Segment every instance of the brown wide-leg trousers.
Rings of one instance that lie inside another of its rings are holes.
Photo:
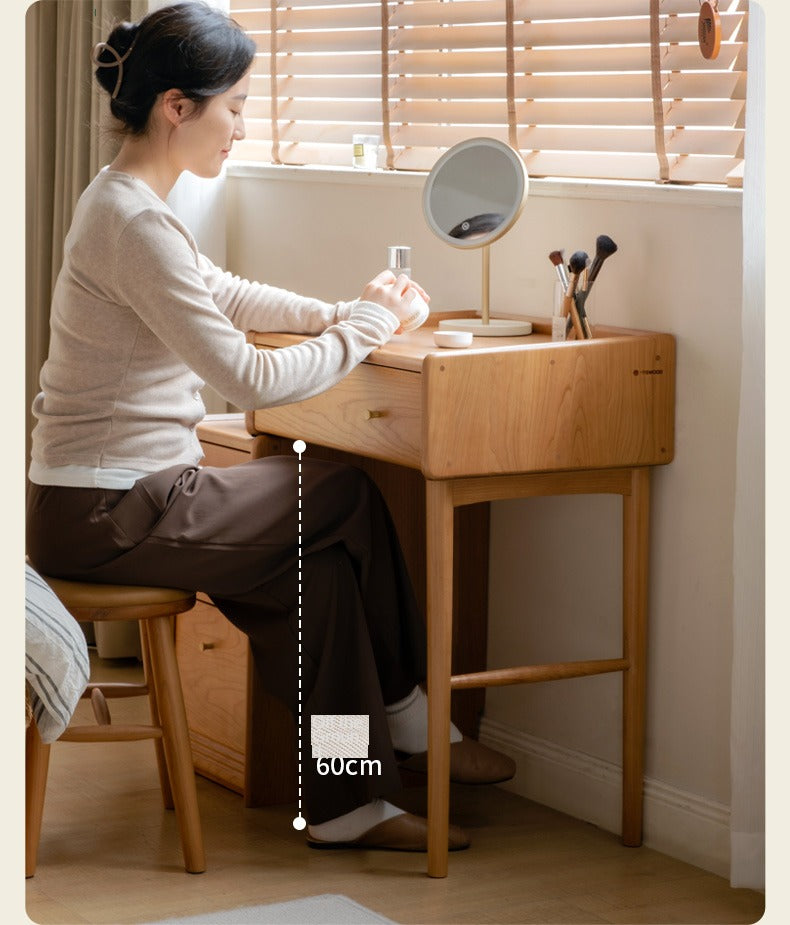
[[[264,457],[229,468],[172,467],[139,480],[129,491],[28,485],[27,512],[27,553],[37,569],[52,576],[87,581],[181,587],[206,592],[227,618],[249,636],[255,666],[264,687],[297,711],[298,533],[297,457]],[[303,798],[308,822],[318,824],[400,788],[400,781],[383,707],[406,696],[425,676],[425,631],[389,512],[374,483],[359,469],[302,456],[302,596]],[[371,758],[381,761],[381,774],[320,776],[311,754],[309,717],[313,714],[368,714]]]

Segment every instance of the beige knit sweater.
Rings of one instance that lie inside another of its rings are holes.
[[[308,398],[334,385],[375,348],[387,342],[400,323],[394,314],[378,304],[359,301],[334,305],[236,277],[219,269],[198,252],[193,236],[144,181],[105,168],[80,197],[64,248],[64,259],[52,300],[50,349],[33,407],[37,422],[33,435],[32,468],[46,484],[46,470],[66,466],[153,472],[175,463],[198,464],[202,454],[194,429],[206,412],[198,391],[206,382],[228,401],[242,409],[279,405]],[[316,336],[296,346],[261,352],[245,341],[248,330],[288,331]],[[71,484],[84,484],[80,475]]]

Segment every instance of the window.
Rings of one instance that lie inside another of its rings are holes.
[[[379,134],[384,154],[382,166],[400,170],[428,170],[446,148],[466,138],[485,134],[509,142],[520,150],[531,175],[741,185],[746,87],[746,0],[719,0],[723,39],[716,59],[704,59],[698,43],[699,0],[345,0],[245,0],[231,0],[231,15],[255,38],[258,48],[246,111],[248,138],[234,147],[235,158],[286,164],[351,164],[353,132]]]

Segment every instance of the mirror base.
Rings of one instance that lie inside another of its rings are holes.
[[[438,322],[440,328],[463,331],[468,331],[477,336],[522,336],[532,334],[532,323],[528,321],[520,321],[501,319],[490,319],[488,323],[484,323],[481,319],[444,319]]]

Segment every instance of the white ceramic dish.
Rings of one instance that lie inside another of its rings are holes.
[[[448,348],[462,348],[469,347],[473,341],[473,335],[471,332],[450,330],[436,330],[433,335],[434,341],[438,346]]]

